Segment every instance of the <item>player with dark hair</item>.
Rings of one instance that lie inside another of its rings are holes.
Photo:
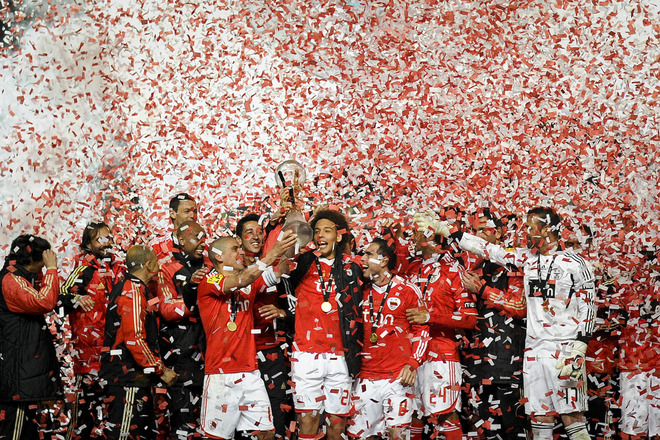
[[[281,300],[277,291],[268,294],[256,296],[254,307],[254,331],[259,371],[265,384],[271,406],[276,438],[285,438],[289,423],[292,419],[292,411],[286,409],[292,407],[292,402],[287,383],[291,376],[283,346],[287,343],[284,333],[286,313],[285,308],[280,305]],[[235,232],[244,253],[244,263],[247,267],[260,261],[265,240],[264,229],[261,224],[262,217],[256,214],[247,214],[238,221]],[[278,291],[285,280],[277,284]]]
[[[103,338],[108,297],[113,287],[120,278],[125,267],[120,263],[115,261],[112,252],[114,242],[109,226],[103,222],[90,222],[84,229],[80,246],[83,253],[76,258],[77,266],[60,289],[59,300],[68,316],[71,328],[71,350],[75,380],[74,388],[75,398],[72,408],[72,417],[68,429],[67,438],[90,438],[94,433],[98,434],[102,428],[102,411],[104,391],[99,379],[100,357],[103,347]]]
[[[32,440],[48,432],[50,428],[42,425],[47,402],[58,399],[59,383],[59,367],[52,335],[46,322],[45,315],[53,310],[57,302],[59,286],[57,275],[57,258],[50,245],[45,239],[31,235],[21,235],[12,242],[0,275],[0,415],[0,439]],[[47,269],[43,278],[39,280],[43,267]]]
[[[290,276],[291,285],[295,292],[295,297],[290,303],[294,306],[286,312],[294,320],[295,332],[292,357],[292,376],[295,408],[299,415],[299,439],[316,439],[322,414],[328,415],[327,434],[328,440],[340,440],[344,432],[347,418],[351,408],[350,391],[353,377],[359,373],[362,336],[361,302],[362,298],[361,273],[360,267],[350,261],[345,251],[349,230],[347,218],[336,210],[320,209],[315,214],[310,224],[314,233],[315,251],[302,254],[297,258],[297,266]]]
[[[171,198],[169,205],[169,217],[172,224],[172,232],[155,238],[148,243],[155,251],[160,262],[164,262],[171,258],[176,242],[175,232],[182,222],[189,221],[197,221],[198,210],[196,201],[188,193],[180,193]]]
[[[556,413],[560,416],[570,440],[588,440],[589,436],[583,414],[587,407],[587,398],[584,383],[586,379],[584,363],[588,341],[593,331],[596,308],[594,301],[595,296],[594,277],[591,266],[579,255],[573,251],[560,251],[559,246],[561,219],[553,209],[541,207],[530,210],[527,214],[527,249],[508,250],[474,235],[458,232],[451,236],[462,248],[503,266],[513,265],[521,268],[524,273],[525,291],[527,306],[527,332],[523,365],[523,380],[526,399],[525,408],[532,421],[531,425],[534,438],[538,440],[551,440]],[[448,237],[450,226],[446,223],[430,221],[430,227]]]
[[[175,232],[177,243],[171,258],[161,265],[157,279],[158,308],[160,319],[159,348],[164,364],[180,376],[178,381],[168,389],[167,396],[170,433],[170,439],[192,439],[199,426],[200,405],[204,375],[204,359],[205,341],[204,332],[197,305],[197,286],[208,271],[204,264],[204,255],[206,235],[204,230],[197,222],[189,220],[181,223]]]
[[[395,249],[382,238],[375,238],[365,250],[362,259],[362,267],[365,278],[369,280],[364,289],[362,305],[364,322],[366,330],[362,350],[362,367],[354,388],[354,396],[356,411],[348,428],[349,436],[357,438],[370,438],[378,436],[392,440],[408,438],[413,411],[413,386],[417,377],[417,369],[424,359],[428,341],[428,330],[425,326],[409,325],[405,312],[410,308],[418,308],[422,305],[421,293],[417,287],[391,272],[397,267]]]
[[[476,305],[478,316],[477,325],[472,331],[463,350],[466,369],[466,381],[469,385],[467,391],[471,425],[488,439],[503,439],[514,440],[525,437],[526,419],[521,404],[522,366],[525,335],[524,320],[526,309],[523,275],[514,267],[504,267],[479,257],[462,277],[466,289],[477,297]],[[469,217],[473,234],[493,244],[500,244],[502,237],[502,223],[487,207]]]

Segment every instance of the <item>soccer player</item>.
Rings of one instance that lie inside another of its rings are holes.
[[[428,324],[430,337],[427,360],[418,368],[418,377],[417,393],[421,401],[421,407],[417,409],[437,431],[442,431],[448,440],[460,440],[463,434],[458,412],[461,407],[461,395],[462,373],[459,350],[460,339],[456,329],[471,329],[476,325],[477,317],[473,296],[465,290],[461,278],[463,269],[454,257],[448,253],[439,254],[432,244],[437,237],[436,231],[420,220],[419,212],[414,218],[417,225],[414,235],[416,250],[422,254],[408,266],[408,275],[420,288],[425,307],[407,309],[407,318],[410,323],[419,325]]]
[[[594,274],[596,278],[596,296],[597,314],[595,320],[595,328],[588,345],[586,356],[586,366],[588,393],[588,409],[585,414],[591,435],[598,439],[608,439],[618,435],[617,428],[618,422],[621,418],[619,403],[619,374],[615,367],[619,351],[621,308],[621,290],[616,279],[608,274],[600,261],[595,261]],[[593,235],[590,226],[583,224],[578,227],[564,229],[566,247],[580,253],[591,260],[592,254]]]
[[[274,432],[270,405],[264,383],[257,369],[255,339],[253,333],[253,308],[256,296],[265,294],[268,289],[274,290],[279,277],[279,272],[288,271],[288,263],[283,259],[275,270],[270,266],[296,243],[296,234],[285,233],[262,260],[248,267],[243,264],[243,252],[236,238],[232,237],[219,238],[212,243],[209,252],[209,257],[214,267],[204,278],[198,288],[198,305],[207,340],[204,387],[202,396],[201,425],[205,434],[213,438],[231,439],[236,430],[255,432],[260,440],[273,438]]]
[[[148,303],[148,283],[157,275],[159,268],[157,256],[150,246],[137,245],[130,248],[127,253],[126,264],[128,268],[125,279],[115,285],[110,295],[106,317],[104,351],[101,356],[101,377],[106,380],[106,392],[108,396],[106,435],[109,440],[128,438],[155,439],[157,435],[157,429],[152,392],[159,379],[169,386],[176,382],[178,376],[174,371],[165,366],[158,353],[158,335],[157,308]]]
[[[283,408],[292,408],[291,396],[287,392],[290,374],[285,353],[281,346],[286,340],[283,333],[284,325],[283,320],[286,316],[286,311],[279,306],[280,299],[278,294],[258,295],[254,307],[254,330],[259,370],[266,386],[270,402],[276,434],[276,438],[284,438],[291,416]],[[260,222],[260,217],[256,214],[248,214],[238,221],[235,232],[244,253],[244,262],[246,266],[254,264],[261,258],[265,237],[264,230]],[[283,284],[279,282],[278,287]]]
[[[161,319],[159,347],[164,364],[175,371],[179,376],[178,381],[168,389],[170,438],[175,439],[192,439],[199,424],[199,415],[204,373],[204,362],[203,357],[205,342],[203,326],[196,306],[197,286],[207,271],[204,265],[204,255],[206,234],[201,226],[195,221],[186,221],[181,223],[175,232],[176,242],[174,246],[173,258],[162,264],[158,276],[157,292],[159,300],[158,306]],[[188,296],[188,306],[183,298]]]
[[[520,404],[522,381],[522,366],[525,332],[523,319],[526,315],[526,304],[521,300],[524,296],[524,286],[522,274],[514,267],[504,267],[479,257],[462,277],[466,289],[477,297],[476,306],[478,314],[477,324],[470,336],[464,351],[470,411],[473,415],[469,423],[488,439],[500,439],[517,440],[525,437],[526,420]],[[499,219],[486,207],[469,218],[475,235],[493,244],[501,244],[502,226]],[[496,304],[506,298],[518,298],[518,301],[507,301],[508,308],[503,310]]]
[[[326,436],[330,440],[340,440],[345,430],[346,421],[351,408],[350,392],[353,378],[359,372],[362,337],[361,303],[362,299],[361,268],[349,260],[345,248],[349,231],[348,222],[345,216],[337,211],[329,209],[319,209],[310,224],[314,232],[315,251],[302,254],[297,258],[297,266],[290,276],[291,285],[295,292],[295,308],[286,312],[295,318],[295,332],[291,365],[295,408],[299,416],[299,439],[316,439],[323,412],[328,419]]]
[[[395,249],[382,238],[375,238],[365,250],[362,259],[363,274],[369,281],[363,295],[363,317],[366,329],[362,354],[362,367],[354,388],[354,397],[357,414],[353,416],[348,428],[349,435],[358,438],[386,437],[391,440],[407,438],[413,411],[412,398],[417,369],[423,360],[428,342],[428,330],[425,326],[409,325],[406,316],[406,309],[421,307],[421,294],[417,287],[391,272],[397,267]]]
[[[501,265],[514,265],[523,269],[527,307],[527,331],[523,364],[524,394],[528,400],[525,404],[526,413],[531,417],[533,437],[538,440],[551,440],[555,418],[559,414],[570,440],[588,440],[589,436],[583,414],[587,407],[584,361],[588,342],[593,330],[596,309],[594,302],[595,293],[594,278],[590,265],[574,251],[559,251],[560,219],[553,209],[540,207],[528,211],[526,220],[528,249],[508,250],[473,235],[459,232],[452,236],[462,248]],[[448,224],[430,221],[431,227],[449,237]]]
[[[42,423],[47,401],[57,400],[59,384],[59,366],[52,337],[44,316],[56,307],[59,287],[57,272],[57,258],[50,245],[45,239],[31,235],[21,235],[12,242],[0,275],[0,412],[0,439],[36,440],[46,432]],[[37,279],[45,266],[47,270],[39,285]]]
[[[80,438],[84,439],[92,437],[92,432],[98,435],[101,429],[103,399],[105,395],[99,379],[100,357],[103,347],[103,339],[108,297],[117,281],[122,277],[125,270],[123,263],[115,261],[112,252],[114,242],[109,226],[102,222],[90,222],[84,229],[80,246],[82,253],[77,259],[77,266],[60,289],[59,300],[69,317],[72,335],[71,341],[72,347],[71,351],[75,378],[75,399],[72,406],[72,416],[67,433],[67,438]]]
[[[175,232],[181,224],[186,221],[197,221],[198,210],[196,201],[188,193],[180,193],[171,198],[169,205],[169,213],[172,224],[172,232],[155,238],[148,243],[156,252],[158,259],[161,263],[171,258],[176,240]]]
[[[172,232],[163,235],[155,238],[148,243],[155,251],[160,263],[164,263],[173,258],[174,249],[179,247],[177,242],[176,231],[181,224],[186,221],[197,221],[197,205],[195,200],[187,193],[180,193],[171,198],[169,205],[169,214],[172,225]],[[156,394],[156,417],[163,422],[158,424],[160,432],[157,440],[164,440],[170,437],[171,431],[168,423],[169,421],[164,409],[167,405],[167,397],[162,394]],[[150,283],[149,288],[153,293],[157,290],[156,281]]]
[[[658,329],[660,310],[660,281],[658,277],[658,263],[657,254],[646,255],[645,266],[635,281],[635,285],[629,285],[623,296],[622,313],[622,320],[625,324],[622,329],[619,358],[621,401],[621,417],[619,425],[621,436],[625,438],[638,439],[653,438],[660,435],[660,379],[658,353],[660,353],[660,333]]]

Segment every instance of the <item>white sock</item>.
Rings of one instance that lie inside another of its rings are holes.
[[[533,437],[533,440],[553,440],[553,435],[554,423],[542,422],[532,422],[531,425]]]
[[[570,440],[592,440],[588,432],[585,422],[576,422],[565,428],[566,432]]]

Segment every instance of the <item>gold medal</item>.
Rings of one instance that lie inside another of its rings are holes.
[[[227,323],[227,329],[232,332],[235,332],[237,329],[237,325],[235,322],[231,321]]]
[[[331,311],[332,307],[331,303],[327,301],[324,301],[321,305],[321,310],[326,313],[328,313]]]
[[[371,343],[376,343],[378,339],[378,337],[376,333],[371,333],[369,338]]]

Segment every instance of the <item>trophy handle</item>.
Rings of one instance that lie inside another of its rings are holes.
[[[295,193],[294,189],[293,184],[287,188],[289,188],[289,194],[292,205],[295,206]],[[277,173],[282,183],[282,188],[287,187],[285,178],[282,171],[278,169]]]

